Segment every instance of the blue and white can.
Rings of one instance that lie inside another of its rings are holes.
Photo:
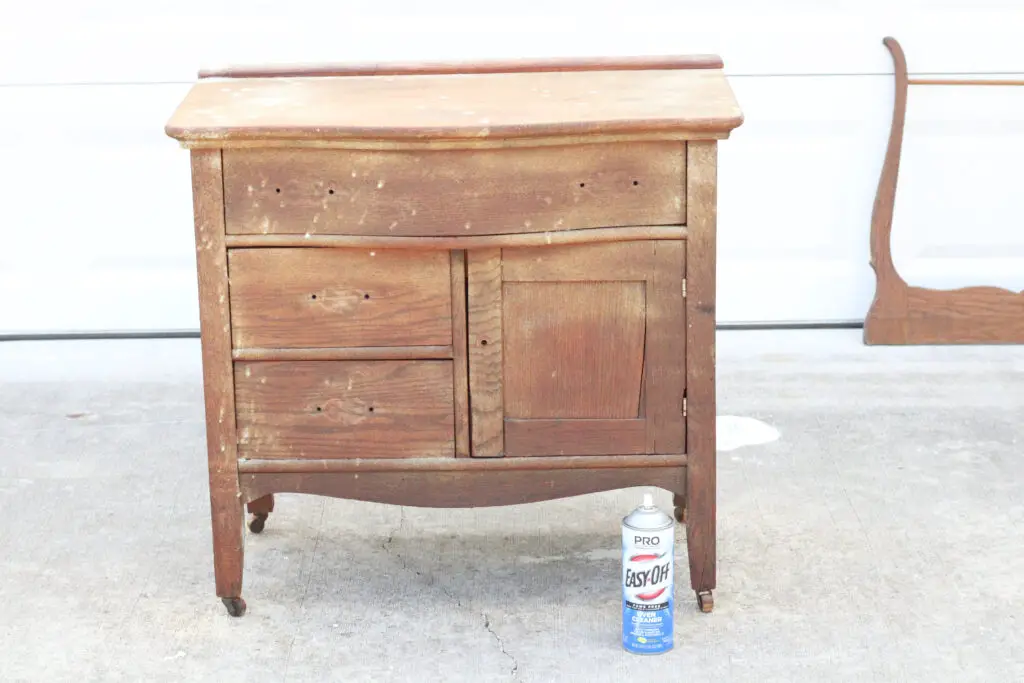
[[[652,494],[645,494],[641,505],[623,519],[622,525],[623,541],[622,583],[623,609],[623,648],[629,652],[637,654],[661,654],[673,648],[674,519],[655,506]]]

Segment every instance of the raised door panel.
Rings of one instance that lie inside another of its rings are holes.
[[[685,343],[683,288],[685,244],[681,241],[642,241],[610,244],[508,249],[469,253],[468,274],[472,454],[476,457],[682,453],[684,449],[683,399]]]

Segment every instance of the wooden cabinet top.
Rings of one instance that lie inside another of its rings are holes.
[[[371,142],[419,145],[449,142],[458,145],[504,145],[533,140],[585,136],[625,139],[663,138],[722,139],[744,119],[716,56],[554,61],[236,68],[203,73],[166,125],[166,133],[189,147],[282,144],[356,144]]]

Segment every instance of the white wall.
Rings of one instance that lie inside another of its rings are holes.
[[[188,156],[161,129],[201,66],[241,62],[378,60],[715,52],[721,55],[747,120],[720,149],[719,321],[862,320],[873,291],[867,245],[870,213],[890,120],[892,100],[891,60],[880,39],[893,34],[903,43],[912,73],[1011,73],[1024,78],[1024,10],[1019,2],[884,2],[651,0],[645,3],[590,1],[487,3],[466,0],[343,2],[204,1],[53,3],[31,7],[8,0],[0,33],[1,188],[6,199],[0,254],[0,333],[197,328]],[[1024,142],[1024,88],[912,88],[894,231],[896,261],[913,282],[935,286],[989,283],[1024,289],[1024,213],[1018,188],[1024,173],[1018,163]]]

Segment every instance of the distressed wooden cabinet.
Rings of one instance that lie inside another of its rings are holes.
[[[234,616],[242,614],[244,504],[252,515],[250,531],[261,531],[278,492],[297,492],[407,505],[462,507],[515,504],[638,485],[659,486],[674,493],[677,517],[685,517],[691,581],[702,609],[710,611],[715,580],[715,418],[714,365],[716,148],[743,119],[715,56],[553,62],[235,68],[202,74],[165,129],[191,151],[217,593]]]

